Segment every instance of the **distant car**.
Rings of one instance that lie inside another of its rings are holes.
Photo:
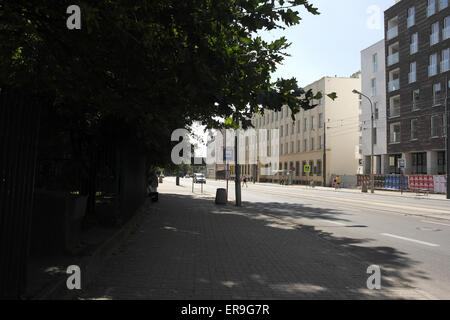
[[[200,173],[195,173],[193,179],[194,181],[192,182],[197,183],[206,183],[206,179],[204,174]]]

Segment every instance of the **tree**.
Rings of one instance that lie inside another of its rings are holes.
[[[312,15],[320,14],[307,0],[144,0],[140,1],[120,0],[79,1],[82,14],[82,30],[68,30],[66,25],[68,1],[52,0],[37,2],[14,0],[3,0],[0,5],[0,88],[11,86],[34,91],[52,103],[46,104],[65,126],[59,129],[65,141],[70,141],[75,158],[82,163],[82,174],[89,180],[87,189],[91,195],[95,194],[95,180],[97,168],[96,153],[99,147],[107,141],[130,140],[138,142],[149,151],[149,161],[155,165],[167,163],[170,158],[170,135],[174,129],[186,127],[199,120],[210,129],[224,125],[217,119],[229,119],[226,126],[235,127],[240,122],[245,129],[251,125],[249,121],[253,114],[263,113],[265,109],[280,110],[283,105],[288,105],[294,117],[300,110],[314,108],[313,99],[321,99],[322,93],[302,90],[295,79],[282,79],[272,82],[270,76],[287,55],[285,51],[290,45],[285,37],[269,42],[263,41],[257,32],[289,27],[300,23],[301,18],[297,9],[303,7]],[[333,93],[328,96],[334,100]]]

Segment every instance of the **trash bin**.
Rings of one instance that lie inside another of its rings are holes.
[[[217,189],[216,194],[215,202],[216,204],[220,204],[224,205],[227,204],[227,196],[226,189],[219,188],[221,189]]]
[[[368,185],[366,184],[362,184],[362,193],[367,193],[368,191]]]
[[[180,184],[180,178],[178,175],[176,178],[176,185],[179,186]]]

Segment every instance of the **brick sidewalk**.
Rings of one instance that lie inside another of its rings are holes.
[[[119,251],[106,262],[106,267],[88,288],[82,289],[78,299],[351,299],[430,298],[426,294],[400,284],[405,282],[400,269],[407,269],[408,263],[401,254],[392,252],[384,256],[364,248],[366,256],[374,256],[371,264],[350,251],[351,245],[342,239],[330,240],[330,236],[303,226],[294,225],[281,214],[264,204],[246,204],[244,208],[237,209],[231,205],[218,207],[211,198],[191,195],[188,188],[162,184],[160,188],[160,202],[148,206],[148,216],[136,233],[132,235]],[[382,289],[373,291],[366,289],[367,267],[374,262],[382,264]]]

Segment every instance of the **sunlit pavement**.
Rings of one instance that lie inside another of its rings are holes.
[[[137,232],[128,239],[121,249],[109,258],[105,267],[91,284],[80,292],[77,298],[82,299],[398,299],[406,298],[424,299],[445,297],[445,290],[430,290],[424,283],[433,284],[435,275],[420,269],[424,266],[407,251],[415,252],[416,256],[431,251],[435,256],[434,264],[441,264],[443,259],[447,259],[447,265],[440,266],[448,269],[448,251],[441,246],[434,247],[389,236],[372,236],[379,230],[367,232],[371,228],[352,222],[342,208],[327,208],[328,204],[323,199],[316,203],[310,199],[297,199],[291,195],[269,195],[253,185],[243,191],[244,206],[237,209],[234,205],[216,206],[212,195],[217,186],[209,180],[204,187],[204,194],[200,194],[201,186],[196,184],[193,195],[189,180],[184,179],[181,186],[176,186],[174,178],[167,178],[160,186],[160,202],[148,206],[148,216]],[[378,265],[381,269],[381,290],[371,290],[367,289],[367,268],[371,265]],[[381,216],[397,219],[418,219],[382,212]],[[448,288],[444,274],[439,280]],[[397,235],[387,228],[385,234]],[[416,246],[416,250],[410,250],[409,246]],[[441,251],[447,252],[446,257]]]

